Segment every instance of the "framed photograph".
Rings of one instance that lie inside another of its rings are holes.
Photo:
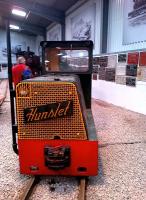
[[[125,76],[126,74],[126,64],[125,66],[121,65],[123,66],[118,65],[116,68],[116,75],[121,76]]]
[[[129,86],[135,87],[136,85],[136,78],[132,77],[126,77],[126,85]]]
[[[125,54],[118,54],[118,63],[126,63],[127,57],[127,55]]]
[[[126,68],[126,76],[135,76],[136,78],[137,74],[137,65],[127,65]]]
[[[146,52],[140,52],[139,66],[146,66]]]
[[[92,72],[94,73],[98,73],[99,69],[99,65],[93,65],[93,69]]]
[[[107,67],[108,63],[108,56],[103,56],[99,57],[99,64],[101,68],[103,68]]]
[[[141,65],[138,69],[137,76],[138,81],[142,81],[146,82],[146,66],[141,67]]]
[[[78,15],[71,18],[71,36],[72,40],[92,40],[94,43],[95,39],[95,8],[95,4],[93,4],[93,5],[89,7],[83,12]]]
[[[128,59],[127,64],[133,64],[137,65],[139,61],[139,52],[136,52],[132,53],[128,53]]]
[[[100,66],[99,71],[99,80],[105,80],[106,73],[105,68],[101,68]]]
[[[108,58],[108,62],[107,67],[112,68],[116,68],[117,62],[117,55],[109,55]]]
[[[47,33],[47,40],[50,41],[61,41],[61,25],[59,24],[50,29]]]
[[[106,81],[110,81],[115,82],[115,68],[106,68],[105,79]]]
[[[146,1],[144,0],[124,0],[123,17],[123,44],[125,45],[134,43],[139,42],[146,41]]]
[[[124,76],[116,75],[115,80],[115,81],[117,84],[126,85],[126,76]]]

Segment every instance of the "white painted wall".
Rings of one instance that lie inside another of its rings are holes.
[[[100,53],[101,45],[101,34],[102,16],[102,0],[91,0],[85,1],[87,0],[81,0],[66,12],[66,29],[65,33],[66,36],[66,40],[71,40],[71,19],[76,16],[80,14],[81,13],[85,13],[87,8],[93,5],[95,6],[95,28],[95,36],[94,49],[93,53],[95,54],[99,54]]]
[[[98,81],[94,80],[92,82],[92,97],[96,99],[99,99],[118,106],[123,107],[130,110],[140,113],[145,114],[146,116],[146,82],[137,82],[137,84],[136,88],[118,84],[110,82],[99,80]]]

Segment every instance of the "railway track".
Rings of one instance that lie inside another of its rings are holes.
[[[30,198],[33,194],[34,192],[35,194],[35,190],[37,186],[38,183],[39,185],[40,177],[35,176],[31,178],[30,179],[22,195],[21,194],[20,200],[29,200]],[[86,198],[86,193],[87,179],[83,177],[84,178],[79,178],[79,190],[78,199],[76,200],[85,200]]]

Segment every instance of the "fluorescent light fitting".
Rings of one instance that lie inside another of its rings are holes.
[[[45,60],[45,63],[49,63],[50,61],[49,60]]]
[[[79,56],[82,57],[84,56],[84,53],[83,52],[79,52]]]
[[[72,56],[67,55],[65,55],[61,57],[65,58],[70,58]]]
[[[63,55],[63,53],[59,53],[56,55],[61,56]]]
[[[19,30],[21,28],[18,26],[10,24],[9,28],[10,26],[10,29]]]
[[[12,12],[12,14],[24,17],[26,16],[26,12],[18,9],[13,9]]]

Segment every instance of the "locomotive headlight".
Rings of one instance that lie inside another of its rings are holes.
[[[30,93],[26,90],[20,90],[19,93],[21,96],[27,96],[28,93]]]
[[[16,89],[18,93],[18,97],[24,98],[22,97],[26,98],[24,97],[30,97],[30,85],[29,84],[25,84],[22,86],[21,84],[21,87],[18,83],[17,89]]]

